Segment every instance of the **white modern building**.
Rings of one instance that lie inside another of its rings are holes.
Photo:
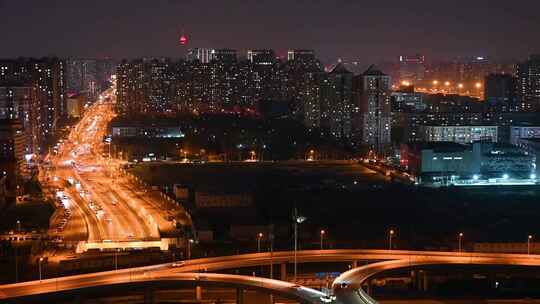
[[[470,144],[477,141],[486,141],[495,143],[499,142],[499,126],[423,126],[419,129],[425,142],[451,142],[463,144]]]
[[[513,145],[484,142],[476,142],[471,145],[465,145],[449,142],[414,143],[402,145],[401,154],[401,165],[417,177],[418,181],[422,183],[442,182],[443,184],[456,183],[460,181],[476,181],[494,179],[508,180],[536,179],[536,156],[523,149]]]

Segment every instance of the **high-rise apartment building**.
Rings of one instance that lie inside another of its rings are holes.
[[[191,48],[193,49],[189,49],[186,58],[189,61],[198,61],[201,63],[209,63],[212,59],[214,51],[213,49],[207,48]]]
[[[39,132],[37,122],[39,118],[39,101],[36,95],[36,89],[31,86],[5,86],[0,88],[0,120],[18,120],[21,124],[23,128],[25,139],[24,151],[25,155],[39,152],[38,145],[38,140]]]
[[[56,132],[60,126],[62,121],[67,115],[65,90],[66,86],[66,67],[64,61],[57,58],[44,58],[40,59],[24,58],[10,60],[4,60],[0,61],[0,87],[32,87],[30,106],[28,112],[28,119],[24,118],[22,120],[25,128],[31,128],[34,134],[32,140],[36,143],[37,149],[32,153],[42,153],[47,142]]]
[[[422,82],[425,78],[426,69],[425,62],[425,56],[416,54],[418,55],[411,56],[403,55],[399,56],[399,73],[400,81],[406,81],[412,83]]]
[[[365,145],[380,155],[385,155],[389,150],[391,143],[391,116],[390,93],[391,81],[390,77],[383,73],[372,65],[362,74],[354,77],[354,91],[355,105],[353,111],[353,125],[354,143]]]
[[[516,78],[508,74],[490,74],[486,76],[484,83],[484,88],[485,92],[484,94],[486,103],[491,107],[504,112],[516,110],[517,97],[516,94],[517,89]]]
[[[274,51],[275,50],[267,49],[259,49],[255,50],[248,50],[247,53],[247,58],[249,62],[259,65],[270,65],[274,64],[277,60],[276,59],[276,55]]]
[[[299,49],[296,49],[292,50],[288,50],[287,56],[287,60],[290,61],[305,61],[307,62],[316,60],[314,50]]]
[[[321,127],[323,123],[321,119],[325,110],[325,104],[322,100],[324,97],[325,91],[324,82],[328,81],[322,71],[322,67],[319,61],[315,58],[314,51],[310,50],[288,50],[288,59],[284,64],[280,66],[280,81],[282,88],[281,98],[289,102],[292,115],[303,122],[305,126],[311,129]]]
[[[25,144],[26,142],[24,130],[22,124],[17,120],[0,120],[0,177],[2,192],[8,196],[13,196],[17,195],[18,190],[22,190],[23,178],[28,177],[28,172],[25,157]]]
[[[212,53],[211,60],[214,61],[224,64],[235,64],[237,61],[237,51],[233,49],[214,49]]]
[[[351,138],[351,116],[353,108],[352,100],[353,96],[352,88],[353,84],[353,73],[346,69],[343,63],[340,62],[330,70],[328,74],[335,96],[335,98],[328,108],[329,130],[332,135],[337,138]]]
[[[517,72],[518,94],[520,100],[519,109],[523,111],[529,111],[540,110],[540,54],[535,55],[531,55],[529,59],[517,66]]]
[[[113,60],[109,58],[101,59],[90,59],[70,58],[66,60],[66,78],[67,92],[70,94],[83,94],[91,101],[95,100],[101,91],[105,90],[109,85],[109,81],[111,76],[115,71],[116,66]]]

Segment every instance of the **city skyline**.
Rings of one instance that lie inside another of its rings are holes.
[[[143,0],[85,1],[0,0],[2,43],[0,59],[0,302],[19,303],[232,303],[372,304],[390,300],[396,303],[467,303],[540,301],[540,207],[540,57],[539,22],[540,1],[464,0],[442,2],[422,0],[374,2],[344,0],[248,1]]]
[[[275,48],[278,56],[286,58],[287,49],[301,48],[316,49],[324,63],[335,62],[339,57],[348,60],[360,60],[365,63],[396,59],[398,54],[425,54],[428,59],[439,60],[445,58],[476,56],[486,56],[501,60],[521,60],[540,49],[540,43],[529,38],[540,28],[540,24],[530,12],[538,11],[540,4],[528,0],[519,7],[499,1],[460,1],[451,6],[435,2],[421,1],[394,3],[389,7],[375,3],[353,3],[341,0],[337,5],[319,1],[290,3],[275,0],[271,6],[265,1],[247,4],[234,1],[199,4],[195,2],[163,1],[144,3],[116,1],[112,3],[72,1],[57,1],[55,5],[33,1],[16,2],[0,2],[0,8],[9,13],[3,20],[5,28],[18,29],[5,32],[1,57],[56,55],[62,57],[98,57],[131,58],[145,56],[183,57],[189,48],[196,47],[247,49]],[[189,38],[187,46],[180,46],[178,39],[183,32]]]

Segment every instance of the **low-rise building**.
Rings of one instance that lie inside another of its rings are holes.
[[[253,197],[251,194],[247,193],[234,194],[222,193],[221,194],[204,192],[195,192],[195,206],[198,208],[230,208],[249,207],[253,205]]]
[[[466,145],[450,142],[422,142],[402,145],[400,156],[401,166],[415,176],[419,183],[431,183],[454,184],[461,180],[502,179],[531,179],[531,176],[536,175],[536,156],[517,146],[487,142],[476,142],[471,145]]]
[[[540,138],[540,126],[511,126],[510,129],[510,143],[514,145],[518,145],[519,143],[519,139],[521,139]]]
[[[455,175],[461,172],[471,170],[472,162],[472,156],[468,146],[451,142],[421,142],[419,143],[402,144],[400,154],[400,162],[402,167],[412,174],[419,177],[430,175]]]
[[[528,152],[529,154],[534,156],[535,158],[535,169],[536,169],[534,173],[536,176],[540,177],[540,138],[518,138],[517,141],[517,145],[521,148]]]
[[[181,138],[185,136],[182,126],[177,120],[171,119],[155,119],[150,122],[136,119],[128,120],[122,119],[111,122],[112,136],[115,137],[137,137],[160,138]]]

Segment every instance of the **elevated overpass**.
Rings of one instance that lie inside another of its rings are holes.
[[[97,294],[101,295],[116,294],[128,291],[138,290],[144,292],[144,303],[150,304],[155,303],[154,292],[157,288],[164,289],[215,287],[236,289],[238,303],[243,303],[243,293],[246,289],[259,291],[306,304],[320,304],[325,303],[326,295],[319,291],[287,282],[257,277],[225,274],[195,273],[163,273],[159,274],[146,272],[140,272],[134,273],[129,269],[98,277],[83,275],[68,279],[63,278],[44,280],[40,282],[30,282],[15,284],[14,288],[5,289],[0,294],[0,301],[7,303],[37,303],[80,302],[85,295]]]
[[[0,301],[18,297],[30,299],[36,294],[55,294],[68,293],[81,288],[96,288],[100,286],[115,286],[119,284],[127,285],[144,282],[149,285],[153,281],[176,281],[180,282],[189,281],[198,286],[202,285],[197,278],[204,276],[213,279],[208,282],[217,285],[217,280],[233,282],[238,279],[244,283],[238,288],[251,288],[253,282],[264,282],[261,286],[271,287],[267,291],[272,292],[272,288],[280,286],[289,286],[280,290],[281,294],[289,298],[298,299],[298,290],[308,290],[309,296],[313,295],[311,302],[306,298],[302,298],[302,303],[318,303],[313,290],[303,287],[283,282],[279,284],[273,280],[268,281],[262,278],[229,276],[205,273],[249,267],[279,265],[282,282],[286,279],[284,272],[286,264],[294,262],[294,251],[247,254],[220,257],[196,259],[184,262],[180,267],[174,267],[171,263],[113,271],[71,276],[54,279],[13,284],[0,286]],[[346,304],[376,303],[361,287],[368,279],[381,272],[388,270],[418,266],[444,264],[477,265],[505,265],[540,266],[540,255],[442,252],[424,251],[369,250],[311,250],[297,252],[297,263],[340,262],[346,262],[351,263],[353,269],[344,273],[333,282],[333,289],[339,303]],[[357,261],[369,261],[374,263],[359,267]],[[319,300],[322,295],[318,293]]]
[[[339,304],[372,304],[377,303],[362,287],[369,279],[378,274],[387,271],[421,266],[438,265],[502,265],[525,266],[540,266],[540,256],[533,255],[513,254],[489,254],[467,253],[461,253],[453,255],[433,254],[427,255],[420,254],[404,256],[400,258],[392,260],[374,263],[352,269],[342,274],[334,280],[332,288]]]

